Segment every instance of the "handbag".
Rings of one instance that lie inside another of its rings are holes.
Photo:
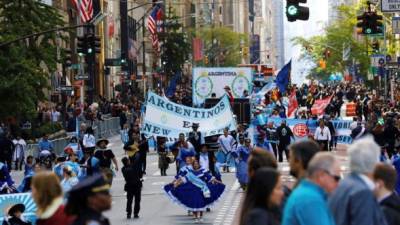
[[[167,159],[167,161],[170,165],[171,164],[175,162],[175,156],[171,153],[173,152],[168,152],[167,157],[166,155]]]

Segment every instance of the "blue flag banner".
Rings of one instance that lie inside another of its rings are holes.
[[[181,76],[181,72],[179,71],[177,72],[176,72],[174,76],[170,81],[170,83],[165,93],[166,96],[169,97],[173,96],[175,94],[176,90],[177,83],[179,80]]]
[[[279,90],[281,93],[285,93],[290,80],[291,64],[291,59],[279,72],[276,77],[276,84],[279,89]]]
[[[292,119],[272,118],[268,118],[262,115],[258,115],[256,123],[258,125],[263,125],[270,122],[274,123],[275,127],[279,127],[282,121],[285,120],[287,125],[290,127],[295,137],[295,140],[307,139],[309,135],[313,135],[319,123],[318,120],[312,120]],[[338,143],[349,144],[352,142],[351,134],[350,125],[353,121],[349,120],[333,120],[332,122],[335,128],[337,137]]]
[[[192,125],[195,123],[199,125],[199,130],[203,135],[205,137],[223,133],[223,129],[227,127],[231,130],[236,130],[236,123],[230,105],[228,97],[225,95],[213,108],[207,109],[189,107],[177,104],[164,97],[156,95],[155,93],[149,92],[146,103],[146,108],[142,125],[141,130],[144,134],[152,136],[160,136],[170,138],[179,138],[179,133],[183,133],[187,134],[192,131]]]
[[[28,221],[34,223],[36,220],[36,212],[37,208],[35,203],[31,195],[31,193],[20,193],[18,194],[10,194],[0,195],[0,221],[1,225],[3,222],[7,217],[7,213],[9,209],[13,206],[17,204],[22,204],[25,206],[25,210],[23,214],[24,221]]]

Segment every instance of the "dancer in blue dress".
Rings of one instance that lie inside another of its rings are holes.
[[[237,162],[236,169],[236,176],[239,182],[242,189],[245,190],[248,182],[248,173],[247,175],[248,166],[247,161],[249,157],[251,150],[251,140],[248,138],[246,138],[244,144],[239,146],[236,151],[232,154],[234,158],[235,158]]]
[[[174,149],[178,150],[177,157],[176,155],[177,169],[177,173],[179,173],[179,170],[183,167],[185,166],[185,159],[187,156],[194,157],[196,154],[196,152],[193,146],[190,142],[185,140],[185,135],[182,133],[180,133],[179,136],[179,140],[175,143],[173,144],[172,149]]]
[[[186,157],[186,165],[182,167],[175,179],[171,184],[164,186],[164,189],[168,196],[176,203],[182,206],[186,209],[193,212],[195,217],[196,222],[201,222],[203,211],[212,206],[221,196],[225,189],[225,185],[210,175],[210,173],[201,169],[199,163],[191,157]]]

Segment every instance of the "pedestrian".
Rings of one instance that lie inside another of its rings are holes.
[[[143,134],[140,134],[139,144],[138,148],[139,148],[140,155],[140,159],[141,167],[140,167],[144,175],[146,174],[147,158],[147,154],[149,151],[149,145],[148,140],[145,136],[145,134],[141,133]]]
[[[387,148],[386,148],[389,159],[391,159],[395,152],[395,145],[396,139],[400,137],[400,132],[398,128],[396,128],[394,122],[392,118],[390,118],[386,121],[386,125],[384,129],[384,135],[386,142]]]
[[[83,137],[83,142],[82,140],[84,150],[91,151],[93,153],[94,153],[96,146],[96,139],[94,135],[94,132],[92,127],[87,127],[85,133]]]
[[[373,193],[375,186],[372,180],[373,171],[376,165],[379,161],[380,152],[380,148],[374,141],[372,136],[367,136],[355,141],[348,149],[350,165],[350,175],[343,179],[336,190],[331,196],[329,200],[329,204],[337,225],[348,225],[352,224],[373,225],[386,225],[386,221],[377,201],[374,196]]]
[[[12,141],[10,139],[8,134],[4,133],[3,134],[0,138],[0,162],[4,163],[8,167],[8,171],[11,171],[12,169],[12,157],[14,150],[14,145]]]
[[[288,146],[289,146],[291,142],[291,138],[294,138],[294,136],[290,128],[286,125],[286,121],[284,120],[281,121],[281,126],[277,128],[277,134],[279,142],[278,147],[278,160],[279,162],[283,162],[283,152],[285,152],[286,158],[288,162],[289,160],[289,155]]]
[[[225,190],[225,186],[208,172],[203,170],[197,160],[194,159],[194,156],[187,156],[185,159],[186,164],[181,169],[173,182],[165,186],[164,189],[170,199],[176,203],[182,206],[194,214],[195,223],[202,222],[202,217],[204,209],[208,208],[213,205],[213,203],[219,199]]]
[[[396,183],[397,176],[396,171],[391,165],[381,163],[376,166],[373,173],[373,177],[376,187],[374,191],[387,222],[387,225],[396,225],[400,224],[400,198],[394,191]]]
[[[83,177],[92,176],[98,173],[100,173],[99,159],[94,156],[94,152],[90,149],[84,149],[84,156],[83,160],[81,160],[80,164],[83,169],[82,176]]]
[[[218,160],[223,167],[223,171],[225,172],[229,172],[229,168],[231,157],[231,153],[232,153],[234,149],[233,149],[235,141],[235,140],[229,133],[229,128],[225,128],[222,135],[219,136],[218,141],[219,145]]]
[[[273,152],[275,156],[275,158],[278,158],[278,151],[277,147],[278,140],[277,131],[275,127],[273,122],[269,122],[266,129],[266,137],[268,142],[271,146]]]
[[[76,216],[72,224],[73,225],[89,225],[93,224],[100,225],[110,225],[109,221],[105,216],[104,218],[103,212],[110,209],[112,200],[109,192],[110,188],[108,181],[102,174],[98,174],[91,177],[89,177],[81,181],[75,186],[71,189],[69,195],[66,207],[66,211],[68,215],[72,215]]]
[[[327,195],[335,190],[340,179],[340,164],[333,154],[325,152],[320,152],[315,155],[308,165],[307,174],[307,178],[303,179],[293,191],[289,197],[284,208],[282,225],[290,225],[294,224],[303,225],[335,225],[334,219],[327,205]]]
[[[248,175],[247,173],[248,169],[247,162],[250,154],[252,150],[251,143],[251,139],[247,138],[246,137],[244,145],[239,147],[236,151],[232,153],[232,156],[236,159],[237,163],[236,168],[236,178],[238,179],[240,186],[245,191],[248,183]]]
[[[265,167],[276,169],[278,168],[278,165],[276,160],[273,155],[269,152],[267,152],[259,148],[255,148],[254,150],[250,152],[250,155],[248,159],[248,175],[250,179],[254,176],[256,171],[260,168]]]
[[[337,142],[337,135],[336,130],[332,121],[334,119],[334,115],[329,116],[327,118],[326,125],[329,129],[331,136],[331,138],[329,142],[329,151],[331,151],[335,148],[336,150]]]
[[[185,140],[185,135],[182,133],[180,133],[179,136],[179,140],[172,145],[173,150],[174,149],[177,149],[178,151],[176,159],[177,167],[177,173],[179,173],[179,171],[184,165],[185,167],[185,158],[188,156],[192,156],[193,158],[196,154],[195,150],[193,146],[190,142]]]
[[[321,150],[326,151],[328,151],[329,144],[331,140],[331,135],[330,130],[326,125],[325,127],[325,123],[322,119],[319,121],[319,125],[316,129],[314,134],[314,138],[316,142],[320,145]]]
[[[113,163],[115,170],[118,171],[118,163],[114,154],[112,150],[107,148],[108,143],[110,142],[106,139],[101,139],[97,141],[96,146],[98,147],[94,154],[94,155],[99,161],[99,165],[100,169],[105,176],[109,182],[111,186],[114,174],[114,173],[112,169],[112,163]]]
[[[34,167],[33,160],[34,160],[33,156],[29,155],[26,159],[26,161],[24,167],[24,174],[25,176],[33,171],[33,165]]]
[[[247,189],[240,216],[240,225],[280,225],[280,220],[279,215],[276,215],[276,209],[280,206],[284,194],[282,190],[282,181],[279,173],[276,169],[268,168],[261,168],[256,171],[254,175],[251,179]]]
[[[192,126],[192,131],[189,133],[189,137],[188,141],[192,144],[197,154],[199,154],[201,151],[201,145],[204,144],[204,139],[200,131],[198,131],[199,125],[198,123],[193,123]]]
[[[120,132],[120,136],[121,140],[124,145],[128,143],[127,142],[129,141],[129,133],[128,135],[129,129],[129,125],[126,123],[125,123],[122,130]]]
[[[310,161],[314,156],[315,154],[319,152],[320,148],[320,146],[315,142],[311,140],[307,140],[303,141],[297,142],[289,146],[290,152],[291,157],[289,161],[290,171],[289,170],[290,175],[291,175],[297,179],[297,183],[298,183],[306,176],[306,172],[308,168],[308,165]]]
[[[63,179],[61,180],[61,184],[63,192],[65,193],[69,192],[69,190],[79,182],[79,181],[76,174],[74,172],[72,167],[68,166],[63,166]]]
[[[138,156],[130,159],[135,159],[132,162],[129,158],[125,157],[122,160],[123,167],[121,169],[125,182],[124,190],[127,194],[127,203],[126,207],[127,219],[130,219],[132,214],[132,206],[133,198],[135,198],[134,212],[134,218],[139,218],[140,204],[141,199],[142,179],[143,174],[141,168],[140,160],[140,156],[136,155]]]
[[[32,180],[32,197],[36,204],[37,208],[36,214],[37,218],[36,224],[41,225],[70,225],[74,218],[65,213],[65,209],[63,203],[63,194],[58,177],[54,173],[47,171],[37,173]]]
[[[168,155],[169,153],[166,147],[166,139],[163,137],[157,137],[157,145],[158,161],[158,168],[159,166],[161,176],[167,176],[166,172],[169,166],[169,162],[170,163]]]
[[[0,195],[2,194],[6,194],[13,193],[15,189],[14,187],[14,183],[15,183],[10,175],[10,173],[5,163],[0,162]]]
[[[9,208],[7,213],[10,218],[9,218],[6,216],[4,216],[4,220],[2,224],[5,225],[31,225],[32,223],[28,221],[24,221],[22,218],[22,214],[24,213],[25,209],[25,205],[23,204],[18,204],[14,205],[10,208]]]
[[[22,170],[22,165],[24,164],[26,147],[27,145],[24,139],[23,140],[19,134],[13,141],[14,147],[13,160],[15,163],[15,170]]]

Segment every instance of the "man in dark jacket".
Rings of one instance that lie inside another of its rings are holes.
[[[143,172],[141,166],[140,153],[138,152],[133,155],[133,156],[129,158],[125,157],[122,160],[123,165],[122,172],[126,183],[125,184],[124,189],[127,193],[127,203],[126,207],[127,217],[129,219],[131,218],[133,197],[135,197],[134,214],[134,218],[139,218],[140,204],[141,198],[142,180]]]
[[[290,128],[286,125],[286,121],[282,119],[281,126],[277,128],[276,132],[279,140],[278,149],[279,162],[282,162],[283,160],[283,152],[285,152],[286,157],[289,162],[289,155],[288,146],[289,146],[291,141],[291,137],[295,138]]]
[[[12,163],[12,157],[14,150],[14,145],[10,138],[6,135],[4,134],[0,139],[0,162],[2,162],[6,164],[8,168],[8,171],[11,171]]]
[[[373,175],[374,179],[376,185],[375,194],[378,199],[381,208],[385,216],[388,225],[395,225],[400,224],[400,197],[394,193],[396,182],[397,177],[395,169],[391,165],[385,164],[380,164],[375,167]]]
[[[192,128],[193,129],[189,134],[189,138],[188,140],[193,146],[194,147],[197,154],[198,155],[200,154],[201,150],[201,145],[204,144],[204,140],[203,140],[201,132],[198,131],[199,125],[198,123],[193,123]]]

